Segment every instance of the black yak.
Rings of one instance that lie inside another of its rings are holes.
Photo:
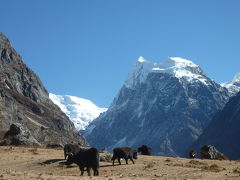
[[[137,151],[132,149],[129,147],[117,147],[119,148],[115,148],[113,151],[112,164],[114,167],[114,163],[115,159],[118,159],[119,164],[121,165],[120,159],[123,158],[125,159],[127,165],[128,163],[128,159],[130,159],[133,163],[134,165],[134,163],[133,159],[137,159]]]
[[[142,155],[151,155],[152,149],[149,147],[145,145],[142,145],[142,146],[138,148],[138,152],[141,152]]]
[[[68,155],[68,159],[67,160],[66,165],[69,165],[73,163],[77,164],[79,166],[81,173],[81,177],[84,173],[84,169],[86,166],[87,170],[88,176],[90,176],[90,169],[92,168],[94,172],[94,176],[98,176],[99,174],[99,153],[97,149],[95,148],[91,148],[87,149],[80,149],[78,153],[74,155],[72,154]]]
[[[64,147],[64,158],[66,159],[68,155],[73,154],[73,155],[78,154],[76,153],[80,150],[80,146],[76,144],[66,144]]]

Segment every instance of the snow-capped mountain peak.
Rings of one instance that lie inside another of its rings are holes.
[[[191,61],[186,59],[184,59],[180,57],[170,57],[168,58],[170,61],[174,61],[176,66],[187,66],[196,67],[198,66]]]
[[[159,65],[166,68],[162,70],[162,72],[171,74],[176,77],[179,78],[187,80],[189,82],[199,81],[207,85],[207,80],[205,75],[199,66],[193,63],[192,61],[178,57],[169,57],[163,64]],[[165,65],[167,64],[168,66]]]
[[[150,71],[151,72],[154,67],[154,65],[153,63],[148,61],[144,58],[141,55],[134,65],[131,72],[130,72],[126,81],[125,80],[125,85],[130,88],[135,86],[139,83],[143,83],[146,79],[146,78]]]
[[[144,57],[140,56],[138,60],[138,62],[146,62],[147,61]]]
[[[130,72],[126,81],[114,99],[108,111],[101,115],[88,126],[84,134],[90,144],[98,148],[106,147],[109,151],[118,146],[129,146],[136,148],[142,144],[146,144],[150,146],[155,154],[169,156],[183,156],[187,147],[200,135],[203,129],[207,126],[211,119],[213,114],[224,106],[229,97],[227,89],[221,87],[205,75],[199,66],[188,60],[177,57],[169,58],[160,63],[152,63],[141,56],[136,62]]]
[[[149,61],[142,57],[140,57],[134,65],[131,72],[130,72],[126,81],[125,82],[125,86],[128,88],[133,89],[140,83],[144,83],[147,78],[148,74],[152,72],[155,73],[167,73],[179,78],[187,80],[188,82],[192,82],[195,80],[199,81],[207,85],[207,81],[206,77],[200,67],[192,62],[192,61],[178,57],[170,57],[166,60],[160,63],[154,63]]]
[[[239,83],[240,85],[240,73],[237,73],[234,77],[232,81],[232,85],[233,84]]]
[[[169,68],[177,68],[181,69],[179,68],[194,67],[199,67],[191,61],[186,59],[184,59],[180,57],[170,57],[158,65],[161,66],[161,67],[166,69]]]
[[[107,108],[100,108],[98,107],[93,103],[89,100],[81,98],[75,96],[65,95],[57,95],[50,93],[49,96],[52,101],[59,106],[62,111],[67,115],[74,124],[76,129],[79,130],[83,130],[87,127],[90,122],[99,116],[99,115],[107,110]]]
[[[222,86],[228,89],[228,90],[232,96],[237,94],[240,90],[240,73],[237,73],[234,77],[232,81],[230,82],[225,83],[221,83],[221,87]]]

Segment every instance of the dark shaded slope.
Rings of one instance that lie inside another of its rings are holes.
[[[206,144],[210,144],[213,145],[228,157],[231,159],[240,159],[240,143],[239,138],[240,140],[240,94],[239,92],[236,96],[232,97],[223,109],[216,114],[210,124],[199,138],[191,147],[192,148],[197,149],[199,150],[202,146]]]

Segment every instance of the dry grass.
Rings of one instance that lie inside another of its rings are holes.
[[[197,165],[198,166],[207,165],[207,163],[201,162],[197,160],[191,160],[190,159],[189,164]]]
[[[9,152],[10,152],[15,149],[14,148],[14,147],[11,146],[9,147],[4,148],[4,151]]]
[[[168,159],[165,160],[165,162],[170,162],[172,160],[168,158]]]
[[[209,171],[208,172],[210,171],[211,172],[219,172],[223,170],[224,170],[224,169],[220,167],[216,164],[211,165],[210,166],[208,165],[202,166],[202,168],[201,169],[205,171]]]
[[[240,172],[239,163],[235,161],[229,161],[207,160],[196,159],[192,160],[180,158],[145,156],[140,155],[133,165],[130,160],[129,165],[126,165],[124,160],[121,165],[112,166],[112,162],[108,162],[111,157],[110,153],[101,157],[107,158],[103,161],[100,162],[100,177],[87,177],[87,173],[85,172],[83,177],[79,177],[80,173],[78,166],[73,165],[69,168],[66,167],[63,157],[63,150],[39,148],[35,147],[6,147],[0,146],[1,161],[0,166],[0,179],[23,180],[33,180],[37,179],[46,180],[77,180],[82,179],[113,180],[121,179],[128,180],[142,180],[175,179],[181,180],[184,179],[205,179],[209,180],[230,179],[240,179]]]
[[[147,163],[147,165],[145,165],[143,169],[148,169],[153,168],[155,163],[153,162],[149,162],[151,163]]]
[[[236,167],[238,168],[233,169],[233,173],[238,174],[240,175],[240,167]]]
[[[185,164],[186,167],[195,168],[200,168],[200,169],[204,166],[205,166],[209,165],[205,162],[202,162],[198,160],[191,160]]]
[[[35,155],[40,154],[38,152],[38,148],[36,147],[32,147],[34,148],[29,149],[29,153],[30,152]]]

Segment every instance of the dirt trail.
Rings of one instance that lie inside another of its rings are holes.
[[[193,160],[181,158],[160,157],[152,156],[140,156],[134,165],[130,161],[128,166],[123,161],[121,166],[117,165],[112,167],[111,162],[100,162],[100,177],[88,177],[86,171],[83,177],[79,177],[80,173],[78,166],[74,165],[68,168],[64,165],[65,160],[63,158],[63,150],[37,148],[15,147],[8,147],[0,146],[0,152],[1,156],[0,161],[0,180],[31,180],[35,179],[44,180],[56,180],[95,179],[103,180],[128,179],[139,179],[144,180],[148,179],[152,180],[163,179],[204,179],[209,180],[213,179],[217,180],[226,179],[233,179],[240,180],[240,161],[226,161],[204,160],[197,159]]]

